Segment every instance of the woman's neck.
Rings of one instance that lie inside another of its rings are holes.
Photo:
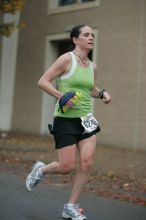
[[[88,56],[88,52],[86,51],[82,51],[78,49],[76,49],[73,51],[74,53],[78,58],[81,62],[82,64],[87,65],[89,61]]]

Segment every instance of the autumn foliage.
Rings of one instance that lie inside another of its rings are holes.
[[[21,12],[24,8],[24,1],[26,0],[0,0],[0,12],[2,12],[2,14],[8,13],[15,14],[17,12]],[[22,23],[16,24],[13,22],[9,23],[4,23],[0,24],[0,35],[6,36],[10,36],[13,31],[17,28],[23,27],[25,25]]]

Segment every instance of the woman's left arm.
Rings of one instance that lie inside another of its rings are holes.
[[[111,96],[110,95],[106,90],[102,89],[102,90],[97,86],[95,84],[95,76],[97,72],[97,67],[95,63],[93,63],[94,77],[94,87],[91,91],[91,97],[95,98],[99,98],[103,100],[105,104],[107,104],[111,102]]]

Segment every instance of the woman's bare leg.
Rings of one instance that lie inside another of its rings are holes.
[[[80,157],[80,166],[77,172],[74,183],[70,197],[69,202],[74,204],[78,203],[78,200],[84,186],[88,179],[93,162],[93,157],[95,153],[96,147],[96,135],[94,135],[90,137],[79,142],[78,146]]]
[[[57,150],[58,157],[58,161],[51,162],[50,164],[46,165],[45,166],[41,168],[42,173],[45,174],[65,174],[70,172],[75,169],[76,155],[77,148],[75,144]]]

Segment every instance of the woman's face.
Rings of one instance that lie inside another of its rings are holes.
[[[74,42],[76,46],[78,46],[83,49],[85,49],[92,50],[94,45],[94,35],[93,30],[92,28],[88,26],[85,26],[80,29],[80,33],[78,37],[79,38],[74,38]]]

